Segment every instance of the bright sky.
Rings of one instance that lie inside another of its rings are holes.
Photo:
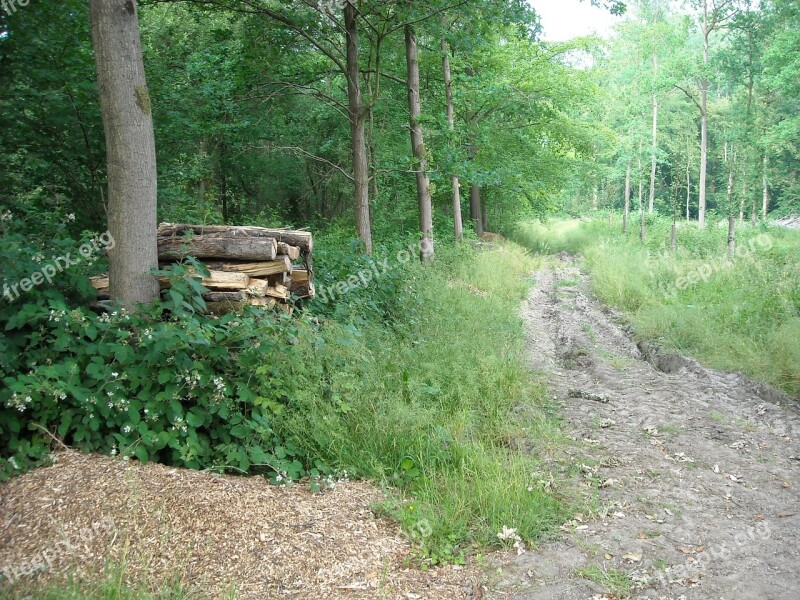
[[[592,6],[590,0],[527,0],[540,16],[543,30],[543,39],[552,42],[563,41],[577,37],[596,34],[606,37],[610,32],[615,23],[619,22],[622,18],[613,16],[607,9]]]

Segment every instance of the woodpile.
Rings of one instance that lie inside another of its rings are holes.
[[[190,256],[196,258],[206,266],[210,276],[194,275],[190,268],[190,276],[196,277],[209,292],[202,294],[210,312],[226,312],[242,308],[248,305],[267,307],[289,303],[294,299],[315,298],[312,264],[313,238],[311,232],[246,226],[233,226],[174,224],[165,223],[158,227],[157,236],[159,267],[163,269]],[[99,299],[109,299],[109,279],[106,275],[91,278],[91,283],[98,291]],[[161,288],[166,289],[170,285],[168,277],[159,277]]]

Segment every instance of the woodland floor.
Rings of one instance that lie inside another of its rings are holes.
[[[563,535],[521,555],[495,554],[487,567],[447,567],[423,572],[406,566],[411,548],[396,526],[373,515],[370,506],[381,499],[380,490],[364,482],[345,482],[324,493],[311,493],[305,485],[279,489],[261,479],[220,476],[69,452],[58,453],[53,466],[17,478],[0,487],[0,569],[40,562],[43,550],[49,552],[47,572],[21,579],[97,575],[107,563],[125,563],[131,577],[153,581],[177,579],[189,584],[199,598],[221,598],[233,582],[239,598],[323,598],[586,600],[620,597],[659,599],[785,600],[800,597],[800,411],[781,395],[738,374],[715,372],[681,357],[660,356],[634,344],[621,319],[591,298],[586,278],[566,255],[553,267],[539,272],[524,309],[532,367],[548,376],[552,393],[560,402],[564,431],[576,438],[571,458],[598,490],[597,511],[565,526]]]

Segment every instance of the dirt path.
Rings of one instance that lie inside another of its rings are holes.
[[[619,597],[667,599],[786,600],[800,598],[800,442],[800,410],[782,402],[781,396],[739,375],[712,371],[681,357],[656,356],[635,346],[620,320],[590,297],[585,278],[566,256],[556,267],[540,272],[524,311],[533,365],[550,376],[551,390],[563,405],[564,429],[583,441],[583,456],[575,456],[587,479],[599,484],[599,514],[573,523],[564,537],[513,559],[489,598],[583,600]]]

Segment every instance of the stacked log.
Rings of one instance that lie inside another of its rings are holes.
[[[203,296],[210,312],[228,312],[248,305],[266,307],[282,304],[286,305],[295,299],[315,298],[312,264],[313,238],[311,232],[246,226],[232,226],[176,224],[163,223],[158,227],[157,236],[159,266],[163,269],[190,256],[198,259],[209,270],[209,276],[194,275],[190,268],[190,276],[197,277],[208,290]],[[108,298],[109,281],[106,274],[91,280],[101,299]],[[169,287],[169,278],[159,277],[162,289]]]

